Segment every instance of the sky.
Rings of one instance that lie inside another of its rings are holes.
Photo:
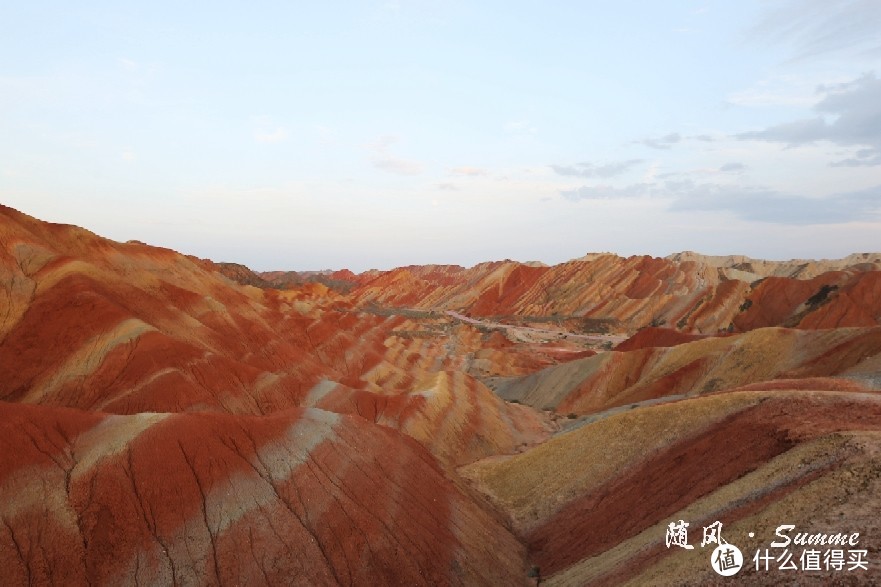
[[[78,225],[118,241],[134,239],[215,260],[244,263],[255,270],[349,268],[356,271],[426,263],[470,264],[505,259],[559,263],[595,251],[662,256],[685,250],[773,259],[831,258],[881,247],[881,0],[456,1],[428,0],[307,2],[62,2],[31,0],[0,5],[0,202],[45,220]]]

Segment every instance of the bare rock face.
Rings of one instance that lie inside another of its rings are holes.
[[[706,563],[663,547],[664,527],[671,518],[705,522],[724,517],[728,534],[749,549],[748,530],[771,535],[778,522],[829,528],[842,521],[864,534],[872,557],[879,553],[878,497],[881,493],[881,259],[868,253],[836,261],[767,262],[741,257],[712,258],[688,252],[665,259],[595,254],[556,266],[500,260],[471,267],[425,265],[361,273],[323,271],[255,273],[245,266],[210,262],[137,242],[117,243],[73,226],[54,225],[0,206],[0,581],[3,585],[242,584],[338,585],[709,584],[715,579]],[[752,584],[776,584],[786,577],[751,574]],[[879,581],[877,560],[871,559],[866,584]]]

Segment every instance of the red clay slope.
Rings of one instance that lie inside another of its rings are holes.
[[[362,420],[313,409],[296,409],[264,417],[246,417],[217,414],[147,414],[120,416],[0,402],[0,574],[4,585],[153,584],[247,585],[258,584],[330,585],[343,584],[375,585],[524,584],[524,549],[501,523],[458,489],[420,445],[394,431]]]
[[[222,410],[239,413],[258,413],[291,406],[290,395],[306,390],[333,365],[321,365],[302,344],[313,319],[284,309],[290,303],[276,292],[235,286],[222,276],[173,251],[104,240],[80,228],[43,223],[9,209],[0,209],[0,279],[9,293],[0,302],[0,376],[3,381],[0,399],[128,413],[196,409]],[[277,376],[268,382],[266,373]]]
[[[74,227],[44,223],[7,208],[0,208],[0,280],[7,294],[0,297],[0,535],[0,577],[2,584],[139,583],[255,584],[517,584],[526,580],[525,550],[481,501],[463,493],[449,467],[532,443],[545,434],[542,421],[532,409],[505,404],[475,380],[455,374],[450,377],[420,359],[444,358],[445,338],[406,354],[410,341],[393,336],[407,319],[353,311],[350,304],[317,283],[290,292],[242,286],[221,275],[213,264],[137,243],[119,244]],[[382,389],[401,410],[376,420],[301,407],[321,382],[348,384],[378,403]],[[475,331],[460,328],[465,352],[482,338]],[[431,371],[441,380],[427,387],[413,387]],[[379,383],[400,373],[406,375],[384,390]],[[460,365],[465,358],[453,355],[448,361]]]
[[[756,406],[732,415],[706,431],[666,447],[650,460],[609,480],[592,493],[568,504],[527,536],[534,562],[550,576],[586,558],[598,555],[655,524],[662,523],[684,508],[721,487],[728,485],[799,443],[841,431],[881,431],[881,406],[876,402],[849,402],[847,397],[823,396],[818,400],[809,395],[804,398],[771,398]],[[726,512],[724,517],[729,525],[762,505],[762,495],[760,490],[754,504],[738,504]]]

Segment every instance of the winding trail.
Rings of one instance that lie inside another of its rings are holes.
[[[564,331],[545,329],[528,326],[518,326],[483,320],[472,318],[452,310],[446,310],[445,314],[457,320],[474,325],[502,329],[514,333],[531,334],[544,339],[552,339],[557,338],[562,334],[569,340],[581,340],[586,342],[597,343],[611,342],[617,344],[629,338],[629,336],[621,334],[577,334]]]

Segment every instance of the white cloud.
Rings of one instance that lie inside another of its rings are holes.
[[[649,183],[653,182],[658,175],[660,168],[660,162],[653,162],[646,170],[643,179],[643,183]]]
[[[663,150],[669,150],[674,144],[678,143],[682,140],[682,136],[677,131],[657,138],[648,138],[636,141],[634,141],[634,144],[640,144],[654,149]]]
[[[751,88],[730,94],[725,101],[736,106],[753,107],[780,106],[806,108],[811,107],[816,101],[816,96],[814,91],[803,88],[785,87],[776,87],[776,85],[759,84],[758,87]]]
[[[462,166],[460,167],[452,168],[449,173],[450,175],[457,176],[466,176],[475,177],[488,175],[488,171],[484,169],[476,167],[468,166]]]
[[[755,140],[782,143],[790,147],[810,144],[819,141],[828,141],[845,147],[860,147],[852,157],[832,164],[842,166],[869,166],[881,164],[881,80],[873,73],[867,73],[854,81],[817,88],[824,96],[814,107],[817,116],[779,124],[759,131],[740,133],[736,137],[743,140]]]
[[[422,173],[424,169],[423,164],[417,161],[402,158],[393,155],[388,152],[390,147],[398,143],[400,139],[395,135],[387,134],[379,137],[366,147],[375,153],[371,159],[373,166],[384,171],[400,175],[418,175]]]
[[[400,141],[400,139],[397,135],[391,134],[386,134],[380,136],[372,142],[367,145],[368,149],[379,152],[386,152],[388,148]]]
[[[373,166],[379,169],[392,173],[400,175],[418,175],[422,173],[424,168],[422,164],[416,161],[406,160],[386,155],[384,156],[377,156],[372,159]]]
[[[566,190],[561,190],[560,193],[564,198],[574,201],[581,200],[592,200],[615,199],[643,197],[651,194],[651,186],[647,184],[634,184],[621,188],[608,185],[582,186],[574,189]]]
[[[504,124],[504,130],[510,133],[517,134],[535,134],[538,129],[527,120],[518,120],[516,121],[509,121]]]
[[[578,163],[574,165],[567,166],[553,165],[550,166],[557,174],[565,176],[574,176],[587,178],[592,177],[608,178],[620,175],[624,173],[634,166],[642,163],[643,159],[631,159],[629,160],[600,164],[599,165],[587,162]]]
[[[317,133],[319,142],[324,145],[333,145],[339,143],[338,134],[333,128],[321,125],[315,125],[314,129]]]
[[[275,143],[282,142],[288,139],[289,135],[288,131],[283,126],[278,126],[271,130],[256,130],[253,135],[255,140],[262,143]]]
[[[124,69],[128,71],[135,71],[138,67],[138,63],[130,59],[124,58],[117,58],[117,63]]]
[[[615,200],[641,198],[651,198],[669,202],[669,210],[686,213],[712,211],[728,211],[745,220],[783,225],[818,225],[846,223],[869,219],[881,220],[881,184],[858,191],[832,193],[822,197],[803,197],[760,186],[699,182],[687,177],[683,179],[652,183],[639,183],[620,187],[605,185],[585,185],[577,188],[559,191],[562,197],[571,201],[590,200]]]
[[[764,39],[777,44],[781,43],[791,45],[797,61],[833,54],[861,57],[871,56],[881,50],[881,3],[876,0],[788,0],[783,2],[769,3],[774,6],[750,32],[754,38]]]

